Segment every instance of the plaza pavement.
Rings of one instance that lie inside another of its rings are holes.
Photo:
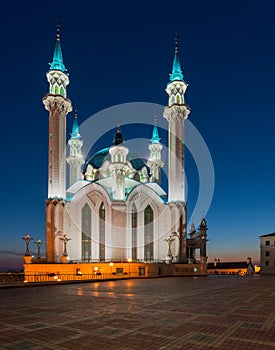
[[[19,350],[29,349],[33,350],[96,349],[144,350],[149,349],[171,350],[175,349],[186,350],[200,349],[261,350],[275,350],[275,276],[209,276],[194,278],[190,277],[126,280],[32,287],[10,288],[0,288],[0,349]]]

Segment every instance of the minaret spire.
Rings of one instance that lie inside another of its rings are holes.
[[[154,117],[154,125],[153,130],[152,137],[150,141],[152,142],[150,143],[160,143],[160,139],[158,131],[157,122],[157,118],[155,114]]]
[[[72,139],[80,139],[81,137],[80,133],[79,132],[78,118],[77,113],[78,113],[78,109],[77,105],[75,105],[74,114],[74,120],[72,129],[71,138]]]
[[[60,31],[60,23],[58,20],[56,30],[56,42],[53,56],[53,60],[51,64],[50,62],[50,70],[59,70],[67,74],[67,71],[63,62],[63,58],[61,46]]]
[[[176,33],[175,40],[175,54],[173,62],[172,73],[170,76],[170,80],[171,82],[177,80],[183,80],[183,73],[182,73],[180,61],[178,51],[179,53],[179,45],[178,41],[179,37],[178,33]]]
[[[81,151],[83,144],[82,138],[79,131],[79,127],[78,123],[77,112],[78,110],[76,105],[75,108],[74,119],[71,136],[68,142],[70,149],[70,154],[68,158],[67,157],[67,162],[70,166],[70,185],[72,185],[78,180],[84,179],[83,178],[81,168],[84,163],[84,157]]]

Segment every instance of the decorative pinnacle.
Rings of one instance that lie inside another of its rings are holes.
[[[178,48],[179,34],[177,33],[175,33],[175,54],[179,53],[178,52]]]
[[[154,117],[154,125],[157,125],[157,119],[156,112],[155,110]]]
[[[74,114],[75,120],[77,117],[78,111],[78,107],[79,106],[75,105],[74,110]]]
[[[60,20],[55,21],[57,22],[56,27],[56,37],[57,41],[60,41],[60,33],[61,25]]]
[[[113,143],[114,145],[118,145],[123,143],[123,137],[121,133],[120,124],[121,123],[119,119],[118,124],[118,128],[116,133],[114,137]]]

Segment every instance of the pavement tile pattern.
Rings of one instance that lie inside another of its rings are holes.
[[[248,350],[275,350],[275,276],[208,276],[206,277],[182,277],[109,281],[61,285],[13,288],[0,288],[0,350],[59,350],[70,349],[82,350],[86,349],[153,350],[193,350],[197,349]]]

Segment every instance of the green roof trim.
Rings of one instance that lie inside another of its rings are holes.
[[[64,72],[62,73],[66,73],[67,71],[63,62],[63,59],[61,45],[59,32],[58,31],[57,36],[56,43],[53,56],[53,60],[51,64],[50,62],[50,70],[58,70]]]
[[[181,68],[180,60],[179,57],[178,52],[175,52],[174,60],[173,63],[172,74],[170,76],[170,81],[172,82],[178,80],[183,80],[184,75],[183,74]]]
[[[161,143],[160,142],[161,139],[160,139],[158,131],[158,126],[157,128],[156,122],[154,125],[152,137],[150,141],[155,144],[157,143]]]
[[[81,140],[82,139],[80,133],[79,134],[79,129],[78,120],[76,116],[74,119],[73,127],[72,128],[71,139]]]

